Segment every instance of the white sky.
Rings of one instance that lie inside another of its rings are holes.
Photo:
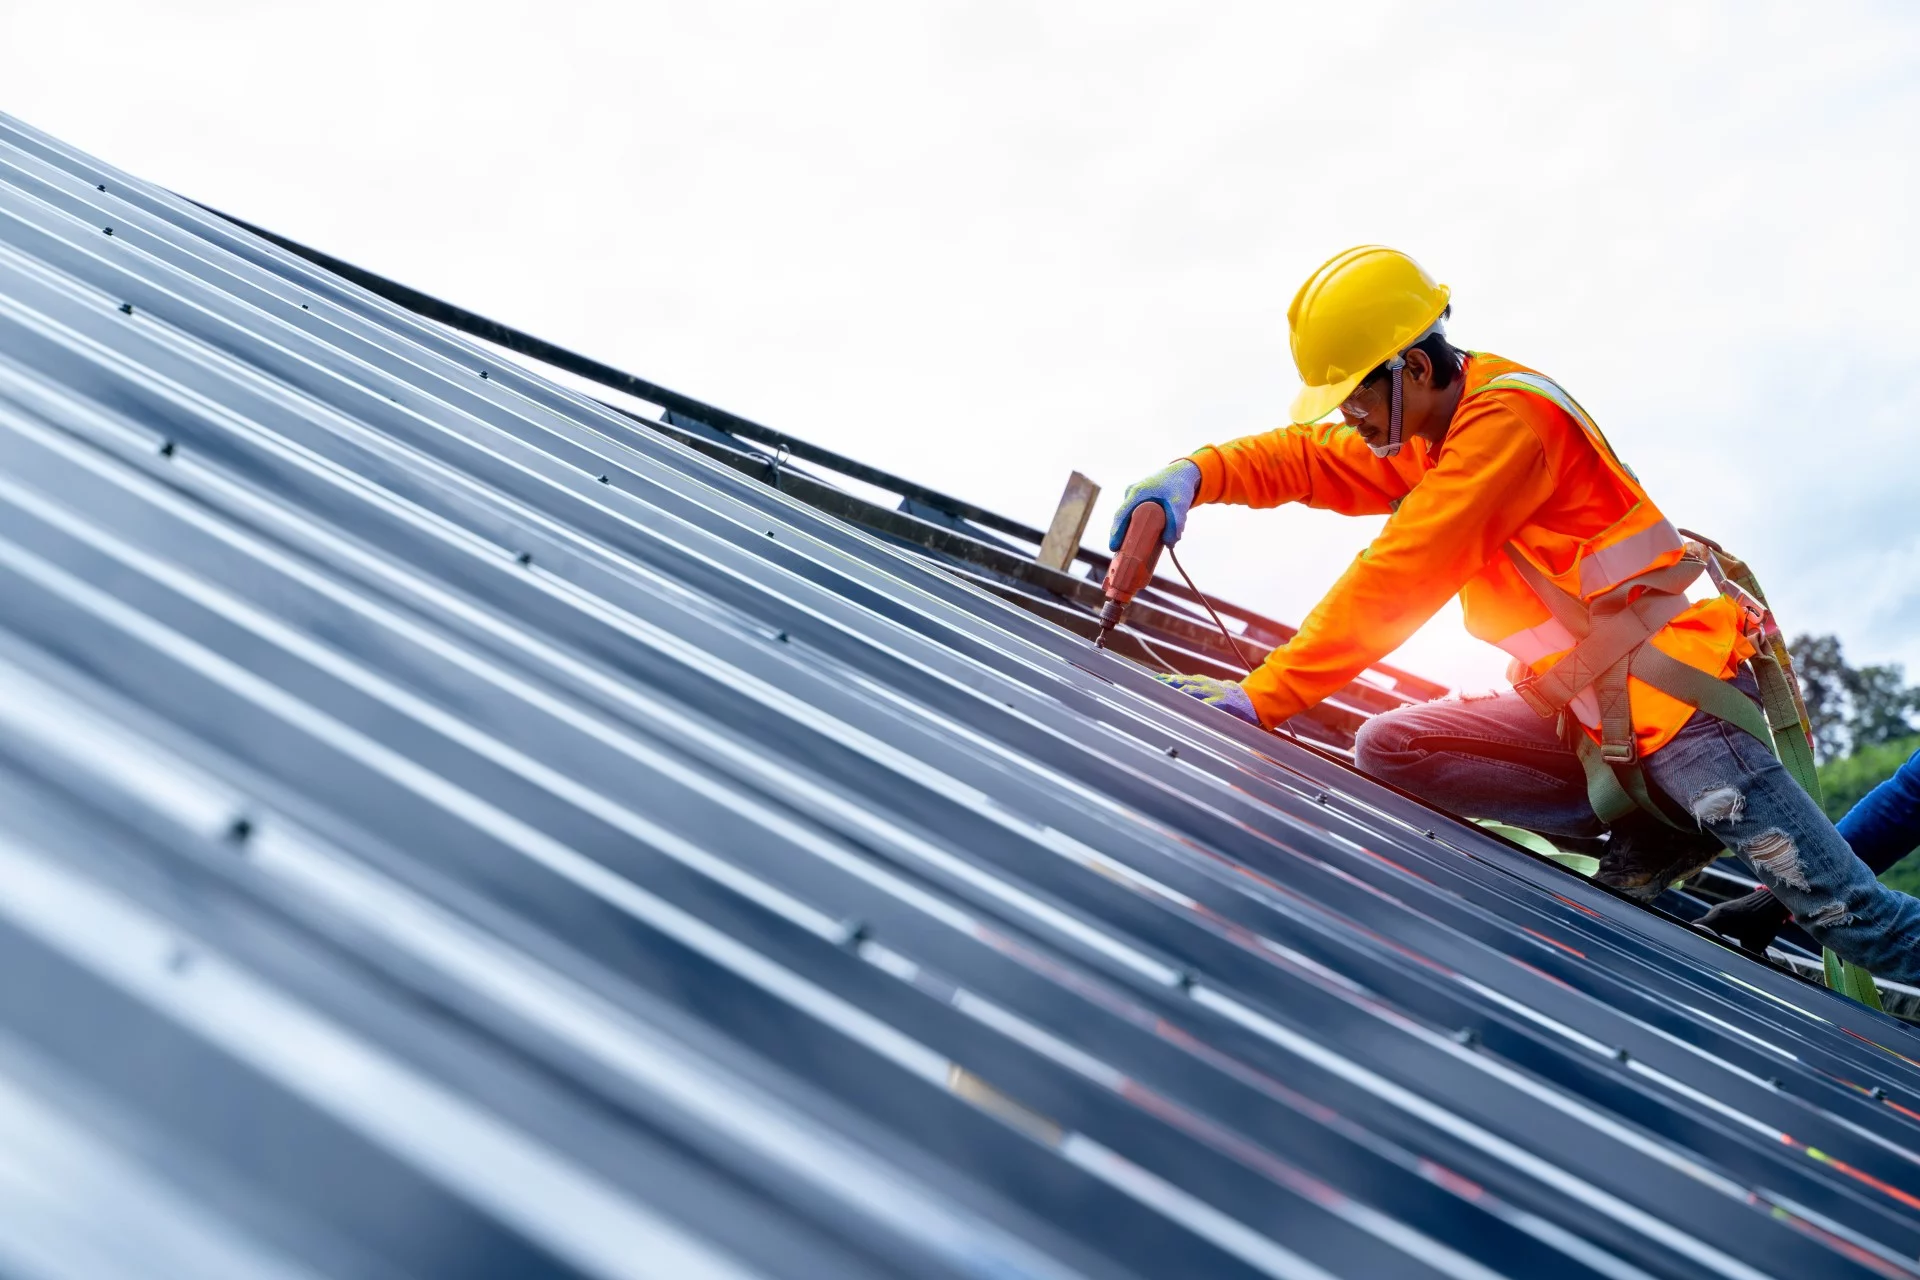
[[[1714,534],[1754,562],[1789,630],[1837,631],[1854,660],[1903,661],[1920,676],[1920,384],[1920,4],[1406,3],[845,3],[224,3],[217,0],[0,0],[0,107],[141,176],[704,399],[1040,525],[1074,467],[1106,485],[1097,528],[1126,483],[1196,445],[1278,425],[1293,388],[1283,313],[1300,279],[1335,250],[1371,240],[1406,248],[1455,289],[1454,338],[1543,368],[1580,397],[1676,522]],[[1317,512],[1206,509],[1194,516],[1182,556],[1205,589],[1297,622],[1378,525]],[[1449,609],[1399,656],[1436,679],[1491,686],[1504,659],[1465,637]]]

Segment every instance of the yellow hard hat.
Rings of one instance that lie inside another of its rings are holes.
[[[1290,346],[1303,386],[1290,408],[1293,422],[1302,424],[1320,421],[1346,400],[1368,373],[1419,340],[1438,322],[1448,306],[1451,290],[1439,284],[1408,255],[1376,244],[1350,248],[1327,261],[1302,285],[1289,308]]]

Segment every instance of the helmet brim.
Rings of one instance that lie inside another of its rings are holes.
[[[1292,402],[1290,413],[1293,424],[1307,425],[1319,422],[1333,412],[1354,393],[1366,376],[1367,370],[1341,382],[1322,386],[1303,386]]]

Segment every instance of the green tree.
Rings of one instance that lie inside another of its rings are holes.
[[[1790,640],[1789,648],[1808,714],[1816,757],[1823,762],[1837,759],[1845,754],[1846,742],[1846,666],[1837,637],[1830,635],[1803,635]]]
[[[1915,714],[1920,711],[1920,690],[1905,684],[1903,668],[1896,663],[1855,668],[1846,662],[1839,639],[1831,635],[1800,635],[1789,644],[1808,710],[1817,759],[1831,762],[1863,749],[1905,738],[1916,733]]]

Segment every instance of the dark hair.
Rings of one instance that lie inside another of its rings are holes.
[[[1433,332],[1407,350],[1421,350],[1428,356],[1433,368],[1433,386],[1444,391],[1463,370],[1467,352],[1450,344],[1442,332]],[[1358,386],[1365,388],[1376,384],[1388,374],[1387,364],[1382,364],[1369,373]],[[1442,313],[1441,320],[1451,315],[1450,303]]]

